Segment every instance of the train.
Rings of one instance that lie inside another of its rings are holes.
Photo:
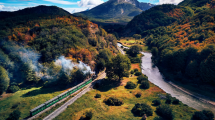
[[[68,96],[79,90],[93,81],[97,76],[98,75],[93,75],[92,77],[86,80],[75,87],[72,88],[53,98],[42,104],[38,106],[31,110],[30,111],[30,117],[31,117],[39,113],[47,108],[48,108],[54,104],[58,102]]]

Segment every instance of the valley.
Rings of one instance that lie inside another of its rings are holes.
[[[48,120],[94,120],[107,119],[120,120],[122,119],[131,120],[214,120],[215,106],[215,94],[214,96],[215,77],[215,0],[184,0],[180,2],[172,1],[166,3],[175,3],[173,4],[164,4],[165,1],[154,2],[150,1],[146,3],[136,0],[106,0],[98,2],[89,0],[83,3],[83,0],[72,2],[66,0],[54,2],[50,0],[44,1],[55,5],[45,5],[41,1],[37,1],[39,6],[25,7],[16,11],[2,11],[7,8],[8,2],[0,2],[0,119],[5,120],[9,120],[34,119],[39,120],[43,119]],[[62,99],[66,100],[51,106]],[[27,2],[31,3],[33,1],[19,1],[23,3]],[[38,113],[44,109],[48,109],[43,113]],[[10,1],[12,4],[18,1]],[[72,5],[75,8],[67,8]],[[77,6],[81,12],[77,12]],[[97,77],[98,81],[92,81]]]

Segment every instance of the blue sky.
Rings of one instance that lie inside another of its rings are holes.
[[[90,9],[94,7],[107,1],[109,0],[1,0],[0,3],[0,11],[15,11],[21,9],[23,9],[27,7],[32,7],[40,5],[45,5],[49,6],[54,5],[62,8],[70,12],[71,13],[83,11],[87,9]],[[158,4],[168,3],[177,4],[183,0],[137,0],[140,2],[145,2],[149,3]]]

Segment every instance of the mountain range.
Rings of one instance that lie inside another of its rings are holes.
[[[91,20],[95,21],[112,23],[112,22],[117,23],[126,23],[130,21],[133,17],[150,8],[154,6],[156,6],[155,5],[148,3],[139,2],[136,0],[110,0],[96,7],[84,12],[76,13],[73,15],[87,17]]]

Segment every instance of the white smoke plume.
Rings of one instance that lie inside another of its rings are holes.
[[[69,59],[67,59],[63,56],[61,56],[55,61],[55,65],[61,66],[63,68],[64,72],[65,72],[69,75],[72,70],[76,67],[80,70],[85,74],[88,73],[92,74],[95,73],[91,70],[90,66],[87,65],[80,61],[78,65],[78,63],[71,62],[73,61]]]

